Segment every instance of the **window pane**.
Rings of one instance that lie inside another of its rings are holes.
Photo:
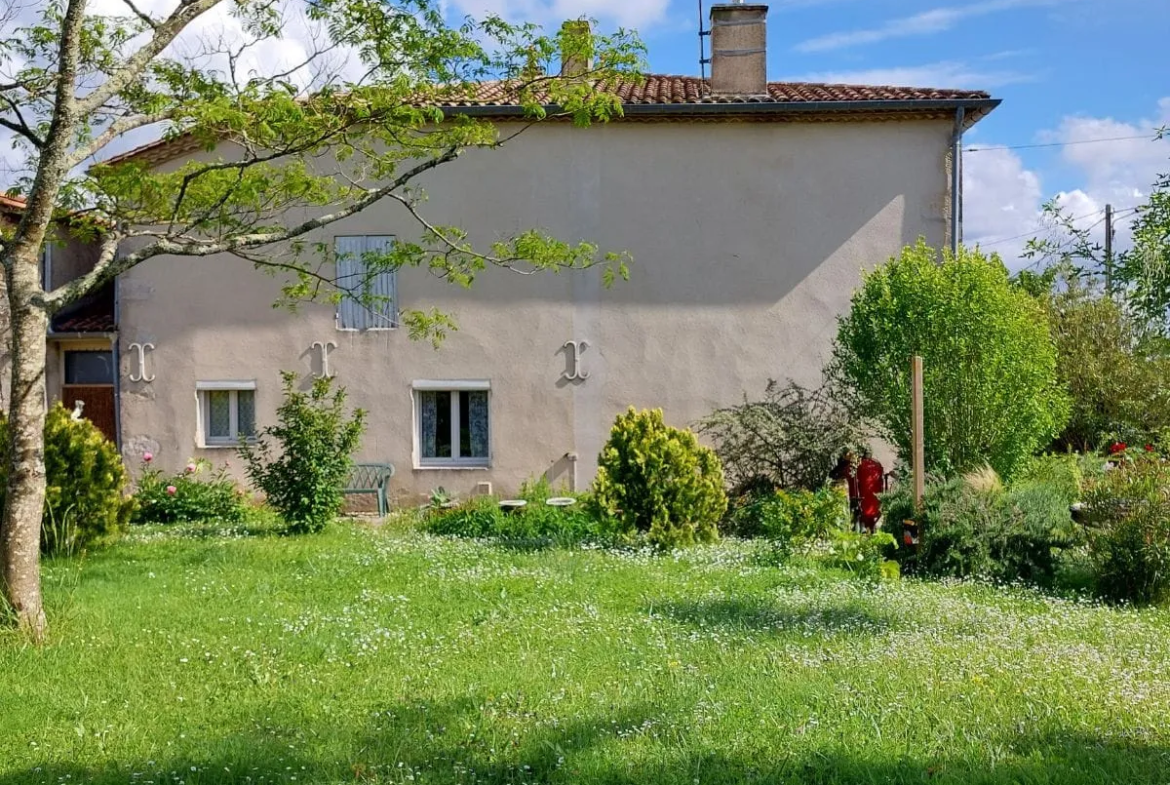
[[[461,411],[461,421],[464,425],[463,429],[468,435],[466,448],[461,444],[461,457],[488,458],[489,428],[488,395],[487,391],[467,391],[461,393],[461,398],[465,403]]]
[[[208,410],[208,431],[207,435],[209,439],[231,439],[230,424],[230,391],[208,391],[206,395]]]
[[[255,390],[239,390],[237,394],[237,412],[238,436],[255,436]]]
[[[436,458],[436,430],[437,408],[437,393],[430,391],[420,392],[420,442],[421,454],[423,458]]]
[[[435,392],[437,407],[435,425],[435,453],[433,457],[444,458],[452,458],[451,423],[451,411],[452,393],[448,391]]]
[[[114,381],[112,351],[66,351],[65,356],[65,383],[71,385],[112,385]]]

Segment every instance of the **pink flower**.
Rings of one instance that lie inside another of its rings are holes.
[[[196,465],[193,463],[189,463],[185,468],[186,473],[190,474],[196,472]]]
[[[169,485],[166,489],[167,494],[172,496],[176,494],[177,488],[173,485]]]
[[[143,462],[150,463],[153,459],[153,454],[150,452],[144,452],[143,457]]]

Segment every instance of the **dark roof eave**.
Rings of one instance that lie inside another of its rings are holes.
[[[752,101],[652,104],[632,103],[622,104],[625,116],[729,116],[742,115],[823,114],[903,112],[910,113],[966,110],[967,116],[965,127],[969,127],[1000,105],[1002,99],[989,98],[983,99],[952,98],[947,99],[864,100],[846,101]],[[441,107],[447,115],[488,116],[523,116],[526,112],[524,107],[516,105],[469,105]],[[561,107],[553,105],[544,108],[548,113],[560,113]]]

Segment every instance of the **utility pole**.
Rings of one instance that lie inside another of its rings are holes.
[[[1111,204],[1107,204],[1105,208],[1105,238],[1104,243],[1105,265],[1105,288],[1107,295],[1112,296],[1113,288],[1113,258],[1112,251],[1113,229],[1113,208]]]

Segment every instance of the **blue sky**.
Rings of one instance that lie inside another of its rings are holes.
[[[1153,127],[1170,124],[1170,0],[914,0],[777,0],[769,4],[769,77],[773,80],[828,81],[985,89],[1004,103],[968,135],[968,147],[1062,143],[1042,148],[975,152],[965,155],[966,236],[1010,257],[1017,255],[1024,239],[1005,239],[1039,229],[1036,212],[1044,199],[1057,196],[1074,216],[1086,215],[1085,226],[1099,221],[1106,201],[1124,209],[1139,202],[1158,172],[1170,169],[1170,139],[1158,144],[1142,139],[1067,145],[1063,143],[1153,134]],[[662,73],[698,74],[696,29],[699,8],[695,0],[448,0],[452,13],[478,14],[489,11],[554,27],[561,19],[592,16],[605,28],[620,25],[636,28],[649,48],[649,69]]]

